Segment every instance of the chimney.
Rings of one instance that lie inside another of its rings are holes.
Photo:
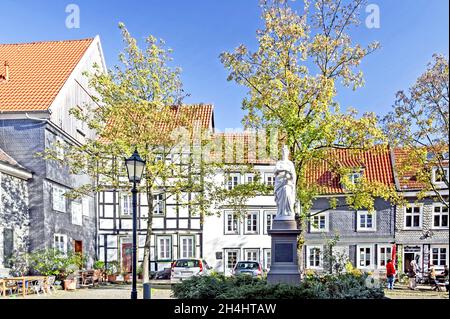
[[[4,64],[5,68],[5,81],[8,81],[9,79],[9,65],[7,61],[6,60]]]
[[[9,66],[7,61],[5,61],[4,66],[4,74],[0,74],[0,81],[5,81],[5,82],[9,80]]]

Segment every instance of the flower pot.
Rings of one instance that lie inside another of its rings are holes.
[[[107,276],[108,282],[116,282],[117,278],[117,275],[113,274]]]
[[[123,277],[125,282],[129,282],[131,279],[131,275],[129,274],[124,274]]]
[[[76,290],[76,283],[77,283],[75,279],[65,279],[64,281],[63,279],[64,289],[65,290]]]

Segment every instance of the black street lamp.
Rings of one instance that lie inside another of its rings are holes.
[[[132,224],[133,228],[132,239],[133,242],[132,247],[132,284],[131,299],[137,299],[137,271],[136,273],[137,265],[137,195],[138,191],[136,187],[140,182],[142,177],[145,166],[145,162],[139,155],[137,148],[131,157],[125,160],[129,181],[133,183],[132,194]]]

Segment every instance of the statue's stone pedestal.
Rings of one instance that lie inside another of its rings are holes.
[[[269,230],[269,234],[271,237],[271,266],[267,278],[268,283],[274,284],[279,283],[297,284],[300,283],[300,275],[298,267],[297,238],[300,232],[297,227],[296,221],[291,219],[287,220],[274,219],[271,230]]]

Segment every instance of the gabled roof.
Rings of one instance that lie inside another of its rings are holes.
[[[169,123],[164,123],[162,131],[174,129],[179,125],[180,125],[180,121],[188,120],[191,121],[193,126],[198,125],[205,130],[210,129],[214,129],[214,121],[213,114],[214,106],[211,104],[186,104],[179,106],[175,106],[172,108],[173,114],[173,121]]]
[[[331,194],[346,193],[340,182],[340,177],[331,166],[335,165],[347,169],[363,169],[363,176],[370,182],[378,182],[390,187],[394,187],[395,185],[393,173],[393,169],[389,149],[380,147],[369,150],[358,152],[342,149],[330,150],[328,161],[322,160],[309,164],[307,171],[307,180],[308,184],[318,186],[321,194]]]
[[[228,132],[224,133],[215,133],[213,137],[217,143],[219,140],[222,146],[222,151],[215,150],[211,155],[214,161],[223,162],[227,164],[241,164],[266,165],[275,164],[276,160],[270,158],[269,154],[263,154],[264,156],[259,154],[257,139],[257,135],[252,132]],[[248,146],[254,144],[250,147]]]
[[[15,176],[24,179],[28,179],[32,177],[31,173],[26,169],[22,166],[14,159],[0,148],[0,171],[6,173],[6,174]]]
[[[0,83],[0,111],[43,111],[48,109],[58,93],[94,39],[93,38],[80,40],[60,41],[39,42],[15,44],[0,44],[0,73],[4,78]],[[6,79],[6,65],[7,63],[9,70],[8,79]]]
[[[16,161],[10,156],[0,148],[0,161],[8,164],[14,166],[20,166],[17,161]]]
[[[408,148],[401,147],[397,147],[392,150],[393,156],[393,164],[398,176],[397,175],[398,185],[399,191],[417,191],[425,188],[425,185],[421,183],[417,180],[417,174],[421,169],[420,165],[420,161],[416,161],[415,158],[410,158],[411,154]],[[407,170],[400,172],[399,173],[401,166],[405,166]],[[443,164],[448,167],[448,160],[443,160]],[[412,156],[416,156],[415,154]]]
[[[144,123],[140,129],[148,130],[150,126],[152,130],[156,130],[159,135],[170,136],[171,132],[181,126],[188,126],[194,128],[199,128],[202,130],[209,130],[214,131],[214,106],[210,104],[183,104],[176,106],[171,106],[168,113],[164,112],[165,114],[169,114],[169,119],[164,115],[164,119],[160,122],[146,122],[141,119],[143,118],[137,118],[138,114],[129,114],[130,118],[139,123]],[[120,130],[123,126],[122,119],[114,118],[110,118],[106,126],[106,130],[107,134],[112,133],[115,131]],[[104,137],[99,137],[99,142],[108,143],[108,138]],[[147,123],[152,123],[149,126],[145,125]]]

